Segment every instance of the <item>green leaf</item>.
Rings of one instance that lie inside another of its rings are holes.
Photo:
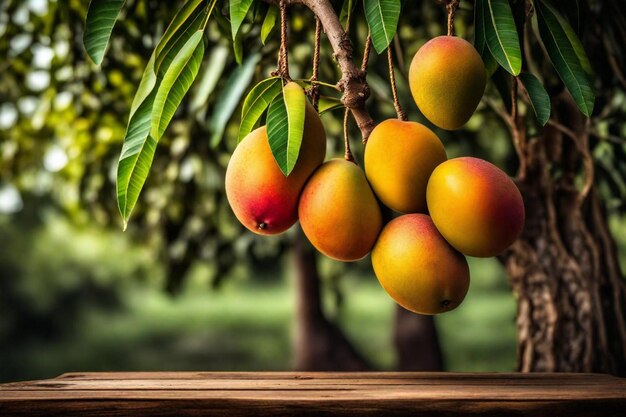
[[[495,59],[506,71],[516,76],[520,73],[522,61],[520,45],[518,34],[513,16],[508,0],[485,0],[484,11],[485,11],[484,20],[486,39],[487,46]]]
[[[198,31],[192,36],[178,53],[172,62],[164,76],[159,86],[155,97],[152,111],[150,136],[157,141],[160,139],[179,105],[198,73],[204,53],[204,45],[202,41],[203,31]]]
[[[584,67],[590,68],[589,62],[580,42],[569,25],[556,10],[545,1],[536,1],[535,6],[537,11],[539,31],[542,40],[555,69],[568,90],[569,90],[582,113],[589,117],[593,110],[595,96],[589,76]]]
[[[518,76],[530,100],[530,102],[539,123],[544,127],[549,119],[551,111],[551,105],[549,96],[542,84],[532,73],[523,72]]]
[[[318,102],[318,110],[320,115],[333,110],[340,108],[344,108],[344,106],[340,99],[332,97],[321,96]]]
[[[259,82],[250,92],[243,103],[238,142],[239,142],[248,134],[252,131],[255,125],[263,113],[271,103],[282,90],[282,80],[278,77],[272,77]]]
[[[256,65],[260,61],[261,56],[258,52],[247,57],[242,66],[238,67],[232,72],[215,104],[212,117],[209,125],[212,131],[211,146],[214,147],[218,145],[223,136],[226,125],[230,119],[235,109],[239,103],[243,94],[248,87],[252,79]]]
[[[474,46],[483,60],[488,77],[491,77],[498,68],[498,63],[490,52],[486,42],[485,9],[486,0],[476,0],[474,7]]]
[[[563,14],[567,17],[570,24],[576,33],[580,35],[581,25],[581,17],[582,13],[581,7],[580,0],[556,0],[554,6]]]
[[[267,124],[267,131],[270,148],[278,165],[285,176],[289,175],[295,166],[300,150],[304,129],[304,125],[306,109],[306,96],[304,90],[298,85],[294,83],[288,83],[283,89],[282,97],[277,97],[271,104],[268,111]]]
[[[228,56],[230,52],[230,48],[219,44],[214,46],[213,50],[200,71],[200,77],[197,86],[194,90],[194,94],[189,108],[193,112],[197,112],[205,105],[210,96],[214,91],[226,65]]]
[[[161,56],[166,47],[171,46],[170,42],[174,36],[185,23],[189,21],[193,13],[204,0],[188,0],[183,6],[174,16],[156,47],[155,52],[156,56]]]
[[[243,61],[243,48],[242,37],[240,33],[239,33],[233,42],[233,51],[236,63],[239,65],[241,65]]]
[[[401,9],[401,4],[400,0],[364,0],[364,6],[366,18],[370,31],[374,48],[378,54],[382,53],[390,43],[395,35]]]
[[[170,70],[168,63],[167,70],[157,76],[156,66],[158,47],[154,51],[147,65],[132,104],[123,146],[118,165],[116,182],[118,206],[124,222],[124,230],[135,206],[142,188],[148,176],[159,138],[150,135],[151,130],[161,135],[171,118],[193,79],[197,74],[202,58],[204,47],[202,43],[202,32],[197,31],[193,43],[199,40],[187,65],[179,72],[183,60],[180,56],[187,53],[187,40],[194,34],[184,37],[185,42],[176,52],[170,61],[175,63]],[[177,38],[177,43],[183,38],[178,31],[172,31],[173,36],[163,36],[172,39]],[[212,8],[203,11],[204,17],[198,26],[204,25]],[[155,115],[159,127],[153,125]],[[158,94],[158,106],[154,105]],[[163,39],[159,45],[167,43]],[[185,27],[185,23],[180,23],[179,26]],[[170,26],[178,24],[174,21]],[[211,0],[213,6],[216,0]]]
[[[84,35],[83,36],[83,44],[89,56],[96,65],[100,65],[101,63],[114,26],[120,12],[124,4],[124,0],[91,0],[89,6],[86,18]]]
[[[266,41],[272,30],[275,26],[279,10],[277,6],[273,5],[270,5],[267,11],[267,13],[262,24],[261,31],[261,40],[263,45],[265,45]]]
[[[123,146],[118,165],[116,182],[118,206],[124,222],[124,229],[126,229],[127,223],[149,171],[156,147],[156,141],[148,136],[150,131],[150,119],[156,91],[157,78],[154,72],[154,52],[145,69],[139,86],[132,103]]]
[[[593,79],[594,73],[590,62],[581,42],[578,37],[575,30],[567,20],[549,3],[545,2],[544,7],[548,9],[547,11],[553,15],[554,19],[556,19],[569,40],[574,50],[583,69],[590,79]],[[576,1],[572,1],[572,10],[577,10],[578,4]]]
[[[156,49],[155,72],[159,77],[163,77],[165,73],[178,53],[192,36],[197,32],[203,30],[215,4],[217,0],[210,0],[209,6],[205,5],[206,0],[190,0],[177,14],[163,36]],[[188,8],[193,10],[186,10]]]
[[[342,7],[340,12],[339,19],[345,27],[350,20],[351,20],[351,16],[353,11],[356,4],[357,3],[353,0],[344,0]]]
[[[131,119],[133,115],[150,94],[153,90],[157,82],[157,78],[154,69],[154,61],[155,57],[153,53],[144,70],[141,81],[133,100],[131,107],[129,119]]]
[[[143,101],[131,117],[129,121],[123,146],[118,165],[116,182],[118,206],[124,222],[124,231],[131,213],[134,208],[149,172],[155,152],[157,141],[149,136],[150,126],[150,119],[154,98],[157,91],[153,91]]]
[[[249,10],[254,0],[230,0],[230,17],[232,36],[233,40],[235,39],[238,33],[239,29]]]

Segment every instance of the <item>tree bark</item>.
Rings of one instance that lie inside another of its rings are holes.
[[[400,371],[442,371],[444,368],[443,356],[440,347],[439,340],[433,316],[420,315],[411,312],[398,305],[396,309],[394,335],[394,344],[396,348],[397,358],[396,369]]]
[[[364,358],[360,355],[338,327],[327,319],[323,312],[320,288],[320,280],[316,262],[316,254],[314,249],[308,242],[300,229],[294,245],[294,252],[296,271],[296,301],[294,365],[296,370],[305,371],[363,371],[371,369]]]
[[[544,130],[544,134],[528,142],[520,154],[524,160],[525,172],[518,183],[526,204],[526,225],[521,237],[502,257],[518,302],[517,320],[518,338],[518,366],[520,371],[603,372],[626,376],[626,287],[619,268],[616,248],[608,229],[606,218],[600,198],[593,187],[593,169],[587,144],[588,124],[566,92],[553,99],[554,122]],[[585,173],[585,184],[580,188],[575,181],[582,166]],[[560,171],[555,176],[555,166]]]

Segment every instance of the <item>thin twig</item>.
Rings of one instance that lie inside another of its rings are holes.
[[[332,84],[325,82],[322,81],[309,79],[308,81],[312,84],[314,84],[319,86],[323,86],[329,88],[331,88],[337,91],[341,91],[337,86],[336,84]],[[307,80],[302,80],[305,81]]]
[[[321,24],[321,23],[318,17],[316,17],[315,42],[314,49],[313,62],[313,66],[312,75],[310,79],[311,83],[310,92],[312,104],[316,111],[318,110],[319,92],[319,84],[315,83],[318,80],[320,57]]]
[[[281,31],[281,42],[279,54],[280,58],[279,62],[279,66],[280,76],[286,81],[290,81],[289,71],[288,54],[288,46],[287,23],[287,4],[286,0],[281,0],[280,3]]]
[[[387,54],[389,70],[389,78],[392,91],[394,105],[397,115],[398,119],[405,121],[407,118],[406,114],[403,110],[399,101],[397,91],[393,61],[392,52],[390,46],[387,49]]]
[[[361,66],[361,69],[365,77],[367,74],[368,63],[372,45],[371,33],[368,30],[368,35],[365,42],[364,49]],[[365,145],[367,144],[368,136],[363,135],[362,140],[362,144]]]
[[[454,36],[454,18],[456,10],[459,6],[460,0],[449,0],[446,5],[446,9],[448,14],[447,19],[447,36]]]
[[[526,133],[525,128],[520,122],[518,111],[518,78],[514,76],[511,89],[511,105],[510,124],[513,141],[518,156],[519,164],[518,173],[517,175],[518,179],[523,180],[526,175],[526,164],[525,137]]]
[[[367,36],[364,48],[364,51],[362,60],[361,69],[365,72],[367,71],[368,63],[371,50],[372,43],[371,34],[369,31]]]
[[[344,151],[345,149],[344,157],[346,161],[354,162],[354,158],[350,147],[348,130],[350,110],[346,107],[344,114],[343,128],[344,132]]]

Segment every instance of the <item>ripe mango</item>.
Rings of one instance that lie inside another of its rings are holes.
[[[370,251],[374,244],[382,226],[382,217],[380,208],[362,170],[353,162],[340,159],[333,159],[321,165],[310,178],[302,193],[299,204],[299,218],[303,231],[313,245],[322,253],[331,258],[342,261],[354,261],[365,257]]]
[[[507,174],[488,162],[477,158],[463,157],[449,160],[438,166],[432,174],[427,187],[427,202],[434,224],[449,243],[464,254],[477,257],[488,257],[500,254],[514,242],[523,229],[525,213],[522,197],[517,187]]]
[[[449,130],[458,129],[466,123],[475,111],[483,95],[486,84],[486,74],[484,64],[479,54],[471,44],[463,39],[452,36],[439,36],[429,41],[418,50],[412,61],[409,72],[409,84],[415,102],[420,110],[429,121],[441,128]]]
[[[266,235],[278,234],[286,230],[296,222],[298,202],[302,190],[307,180],[312,173],[324,160],[326,148],[326,134],[318,114],[307,100],[306,107],[304,132],[300,152],[295,167],[287,178],[282,173],[271,151],[265,126],[258,128],[247,135],[237,147],[228,163],[225,182],[226,196],[235,215],[244,226],[257,234]]]
[[[469,268],[465,257],[449,245],[437,230],[429,216],[422,214],[407,214],[394,219],[384,227],[372,252],[372,263],[374,271],[381,285],[396,302],[408,310],[421,314],[437,314],[454,309],[463,301],[469,286]]]
[[[366,175],[374,191],[380,200],[388,207],[402,213],[426,212],[426,188],[429,177],[434,168],[447,159],[446,152],[443,145],[437,136],[432,131],[422,124],[394,119],[389,119],[378,124],[372,132],[368,140],[364,157]]]

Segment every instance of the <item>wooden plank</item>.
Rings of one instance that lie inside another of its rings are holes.
[[[72,373],[48,380],[0,384],[0,415],[57,415],[61,416],[88,415],[108,416],[169,415],[191,416],[236,415],[265,416],[293,415],[304,416],[342,415],[349,416],[400,415],[423,416],[573,416],[621,416],[626,416],[626,380],[606,375],[590,374],[510,374],[442,373],[324,373],[267,372],[255,373],[229,372],[170,372],[142,373]]]

